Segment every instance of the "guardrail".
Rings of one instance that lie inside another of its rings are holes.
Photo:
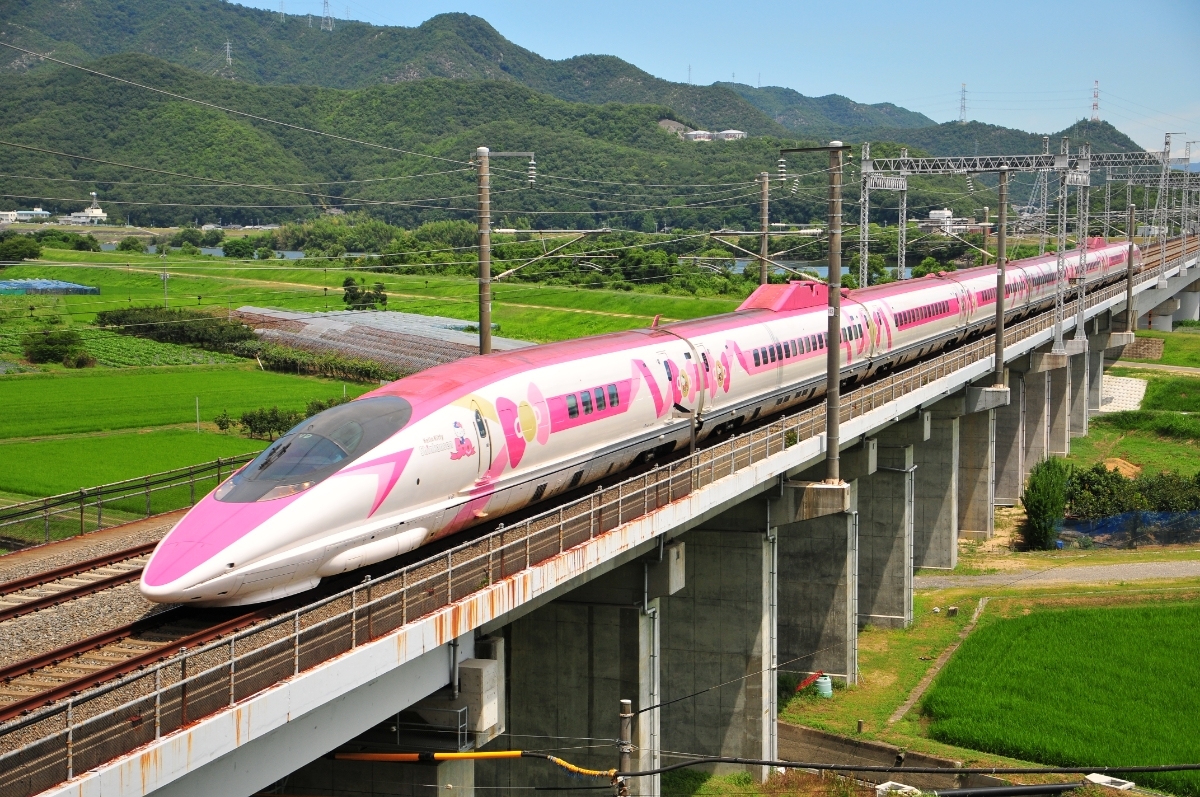
[[[825,405],[819,404],[583,498],[260,624],[92,690],[0,725],[0,797],[29,797],[229,706],[266,688],[452,604],[485,587],[656,510],[824,431]],[[994,354],[994,340],[984,338],[846,394],[842,399],[841,420],[850,420]],[[1054,314],[1049,312],[1006,327],[1006,347],[1052,327]],[[1121,283],[1088,294],[1089,307],[1124,294]],[[1141,271],[1138,283],[1156,279],[1166,268],[1159,266]],[[1064,317],[1073,318],[1077,303],[1069,302]]]
[[[145,517],[195,504],[197,495],[203,496],[237,468],[254,458],[258,451],[183,468],[175,469],[62,494],[0,507],[0,544],[7,543],[15,547],[43,542],[125,523],[136,517]]]

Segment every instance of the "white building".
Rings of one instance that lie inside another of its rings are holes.
[[[88,208],[59,217],[60,223],[90,225],[98,225],[107,221],[107,215],[99,206],[96,192],[91,192],[92,199],[92,203]]]
[[[747,134],[743,131],[730,129],[722,131],[713,135],[713,139],[718,140],[738,140],[747,138]]]
[[[703,130],[695,130],[685,134],[686,139],[693,141],[709,141],[713,140],[713,135],[711,132]]]
[[[10,224],[17,221],[17,211],[0,211],[0,223]]]
[[[38,206],[31,210],[20,210],[16,211],[16,217],[17,221],[28,222],[40,222],[49,220],[51,214]]]
[[[922,231],[946,235],[964,233],[980,227],[973,219],[954,217],[952,211],[948,209],[930,211],[928,220],[918,221],[918,228]]]

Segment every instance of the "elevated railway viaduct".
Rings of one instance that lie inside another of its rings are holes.
[[[866,624],[902,627],[912,622],[914,567],[953,568],[959,537],[990,537],[994,505],[1014,502],[1030,466],[1046,454],[1065,454],[1099,405],[1103,352],[1125,340],[1126,285],[1119,283],[1090,293],[1084,314],[1088,349],[1065,359],[1048,354],[1053,322],[1049,313],[1008,325],[1004,344],[1007,385],[993,386],[993,339],[977,340],[856,389],[842,398],[842,472],[847,488],[817,495],[812,486],[824,453],[824,404],[819,404],[388,574],[0,725],[0,796],[252,795],[269,788],[280,794],[432,794],[439,788],[561,786],[562,773],[528,760],[411,766],[332,759],[332,750],[556,749],[575,763],[605,769],[615,766],[619,700],[631,700],[633,764],[644,769],[685,754],[776,758],[777,673],[823,671],[851,684],[857,680],[857,631]],[[1176,240],[1163,260],[1152,249],[1134,287],[1135,316],[1197,315],[1200,279],[1194,242],[1186,253]],[[631,786],[633,794],[658,795],[658,777]],[[1075,325],[1076,308],[1066,305],[1066,329]]]

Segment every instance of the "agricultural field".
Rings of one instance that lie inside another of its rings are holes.
[[[1088,436],[1071,440],[1070,462],[1086,467],[1098,462],[1120,459],[1141,470],[1151,473],[1170,471],[1189,476],[1200,470],[1200,378],[1162,371],[1118,366],[1106,371],[1111,376],[1145,379],[1148,383],[1141,410],[1098,415],[1090,419]]]
[[[328,399],[344,392],[354,397],[368,391],[373,386],[256,370],[253,365],[109,369],[88,369],[47,374],[24,374],[8,377],[0,376],[0,393],[9,405],[22,407],[21,413],[10,413],[0,419],[0,439],[38,437],[195,423],[195,401],[199,397],[201,421],[210,421],[224,410],[234,417],[248,410],[276,405],[288,409],[302,409],[310,399]]]
[[[943,743],[1031,761],[1068,766],[1101,763],[1140,765],[1193,761],[1200,732],[1200,692],[1189,687],[1195,676],[1195,663],[1200,657],[1200,603],[1158,603],[1140,605],[1046,610],[984,621],[957,651],[924,698],[922,708],[930,737]],[[1189,797],[1200,794],[1200,776],[1195,773],[1139,774],[1135,781]]]
[[[10,277],[47,277],[98,286],[102,295],[61,297],[60,309],[74,321],[87,322],[98,311],[133,304],[163,302],[162,271],[171,273],[167,288],[169,306],[212,306],[230,308],[253,305],[312,311],[345,309],[341,299],[341,283],[348,276],[385,284],[391,310],[477,320],[476,281],[466,277],[398,274],[291,265],[291,261],[228,264],[220,258],[170,258],[164,262],[154,256],[123,253],[61,252],[46,250],[43,263],[10,268],[4,273]],[[596,290],[525,283],[497,283],[494,288],[493,322],[500,324],[500,336],[543,342],[645,326],[658,314],[664,319],[685,319],[732,311],[741,302],[735,298],[685,296],[639,291]]]
[[[33,496],[53,495],[150,474],[261,450],[268,442],[249,439],[240,435],[180,429],[156,429],[152,431],[127,431],[104,435],[74,436],[38,441],[12,441],[0,443],[0,491],[10,494]]]

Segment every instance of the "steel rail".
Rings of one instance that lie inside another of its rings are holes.
[[[0,608],[0,623],[5,621],[64,603],[134,581],[141,575],[143,569],[139,567],[125,572],[76,587],[42,596],[16,605]]]
[[[0,597],[29,589],[118,562],[138,557],[153,550],[157,543],[147,543],[101,556],[5,582],[0,583]]]
[[[176,655],[180,647],[203,645],[227,634],[244,629],[247,625],[266,618],[270,614],[269,610],[259,609],[221,622],[194,633],[131,657],[126,660],[76,679],[65,682],[51,689],[32,695],[27,699],[0,706],[0,723],[79,693]],[[38,657],[41,661],[53,656],[60,662],[72,656],[77,656],[97,647],[94,643],[76,652],[67,653],[92,642],[92,638]],[[160,621],[146,626],[136,632],[130,632],[127,627],[118,631],[124,631],[105,645],[135,633],[141,633],[165,624]],[[157,620],[170,613],[172,623],[182,618],[173,612],[165,612],[150,619]],[[28,660],[13,667],[29,668]]]

